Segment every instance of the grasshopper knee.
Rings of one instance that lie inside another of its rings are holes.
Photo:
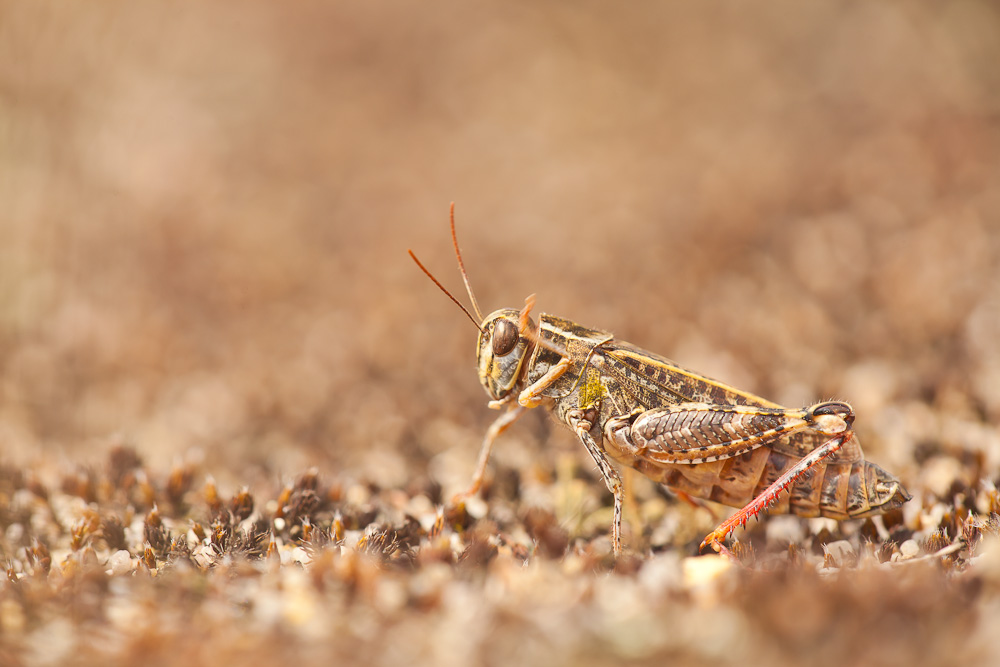
[[[607,421],[604,427],[604,440],[620,452],[627,453],[633,456],[639,454],[639,449],[633,441],[631,434],[631,430],[632,416],[627,416],[623,417],[616,417]]]
[[[852,407],[847,403],[836,401],[829,401],[814,405],[806,411],[805,419],[810,426],[820,432],[830,435],[836,435],[851,430],[855,415]]]

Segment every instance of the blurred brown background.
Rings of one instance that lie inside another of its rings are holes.
[[[473,284],[485,309],[519,305],[533,291],[540,309],[602,328],[696,369],[793,405],[833,396],[853,401],[868,454],[912,481],[920,443],[951,444],[1000,457],[991,423],[1000,415],[1000,236],[1000,8],[993,2],[802,3],[788,0],[749,7],[738,2],[295,3],[103,3],[3,2],[0,7],[0,442],[4,461],[96,461],[112,444],[130,443],[154,466],[194,456],[215,476],[286,473],[316,464],[326,473],[379,474],[400,485],[451,446],[469,471],[490,413],[474,373],[474,329],[405,256],[409,246],[461,297],[447,226],[448,203],[456,200],[460,238]],[[549,441],[550,424],[537,416],[511,437],[534,448]],[[557,436],[555,448],[573,449],[570,436]]]

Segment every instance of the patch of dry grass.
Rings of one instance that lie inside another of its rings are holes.
[[[890,528],[883,542],[871,520],[850,529],[820,519],[796,536],[791,519],[758,526],[738,544],[746,569],[717,556],[694,556],[697,542],[651,545],[652,525],[632,538],[632,554],[617,563],[610,557],[606,520],[570,532],[551,510],[523,507],[515,481],[513,496],[489,493],[489,504],[445,508],[436,501],[438,487],[382,488],[374,479],[330,483],[312,470],[255,494],[242,489],[228,498],[194,466],[159,472],[146,468],[132,449],[118,448],[100,465],[64,472],[58,484],[47,486],[37,470],[5,468],[0,475],[6,568],[0,619],[6,664],[135,662],[308,660],[322,655],[381,663],[417,658],[448,664],[528,658],[570,664],[615,660],[713,662],[739,650],[750,664],[792,664],[802,659],[831,665],[868,659],[911,664],[977,658],[986,647],[975,632],[999,578],[1000,521],[996,489],[954,487],[951,502],[925,500]],[[550,496],[565,494],[573,479],[550,483]],[[647,511],[660,498],[641,498]],[[985,508],[970,502],[979,491]],[[915,638],[913,627],[932,628]]]

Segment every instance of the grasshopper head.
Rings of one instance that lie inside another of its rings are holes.
[[[527,297],[523,310],[505,309],[496,311],[484,319],[465,270],[455,231],[454,202],[450,210],[451,236],[460,271],[470,299],[475,316],[444,287],[417,258],[411,249],[408,253],[418,266],[468,317],[480,331],[477,346],[478,370],[480,381],[490,396],[497,402],[507,398],[519,383],[526,361],[531,353],[537,330],[534,323],[528,315],[534,303],[534,295]]]
[[[527,330],[535,331],[534,322],[522,312],[514,309],[502,309],[492,313],[483,320],[477,346],[478,373],[480,381],[487,393],[495,400],[501,400],[507,397],[515,388],[520,380],[523,369],[533,347],[533,338]],[[520,327],[523,320],[526,330]]]

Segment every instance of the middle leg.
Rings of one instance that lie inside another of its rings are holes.
[[[585,413],[581,410],[571,410],[567,415],[567,421],[591,455],[598,467],[609,491],[614,495],[614,511],[612,531],[612,545],[615,558],[621,557],[621,532],[623,493],[621,478],[617,470],[610,461],[607,456],[590,434],[593,422],[585,418]]]

